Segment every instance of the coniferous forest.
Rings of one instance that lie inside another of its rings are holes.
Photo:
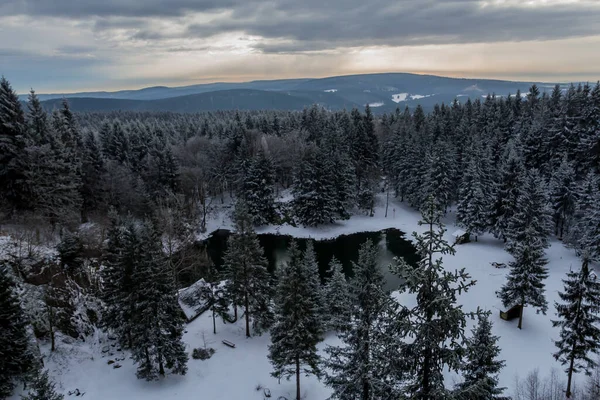
[[[592,268],[600,263],[600,83],[541,90],[534,84],[526,95],[506,93],[436,105],[428,114],[419,106],[376,115],[371,109],[332,111],[315,105],[302,111],[230,111],[183,114],[163,112],[73,113],[66,99],[58,109],[45,110],[33,90],[23,103],[4,77],[0,82],[0,236],[10,237],[0,252],[0,398],[7,398],[25,385],[28,399],[61,399],[37,346],[40,342],[59,352],[65,338],[91,344],[102,332],[110,343],[133,359],[137,378],[152,381],[185,374],[197,355],[211,357],[210,348],[186,349],[186,323],[178,291],[202,279],[205,284],[192,296],[218,332],[216,320],[240,324],[245,341],[268,332],[271,342],[267,354],[273,378],[295,381],[294,400],[303,398],[302,384],[307,376],[317,376],[330,390],[332,399],[482,400],[495,399],[598,399],[600,336],[600,287]],[[564,391],[534,396],[499,385],[498,376],[505,364],[492,326],[500,322],[496,310],[465,311],[457,299],[477,284],[466,269],[446,270],[443,263],[457,251],[444,235],[450,215],[472,243],[486,235],[496,238],[510,256],[505,281],[495,295],[506,310],[517,306],[518,329],[525,331],[533,311],[545,314],[560,331],[553,356],[566,384]],[[394,198],[421,213],[420,228],[411,239],[420,262],[415,266],[398,257],[388,268],[403,281],[394,291],[415,297],[414,304],[403,304],[385,289],[376,244],[365,241],[348,277],[335,257],[326,276],[321,278],[312,242],[303,249],[292,242],[284,265],[271,272],[255,230],[271,224],[315,228],[374,214],[378,199]],[[550,304],[546,297],[548,250],[556,239],[580,257],[564,280],[560,303]],[[222,268],[216,268],[198,243],[225,214],[233,223]],[[339,337],[335,345],[320,345],[332,333]],[[454,381],[447,378],[448,370],[460,378]]]

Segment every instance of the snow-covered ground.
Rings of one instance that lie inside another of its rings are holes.
[[[393,94],[392,97],[392,101],[398,103],[406,100],[408,96],[408,93],[400,93],[396,94]]]
[[[181,399],[242,400],[263,399],[262,391],[256,391],[257,384],[269,388],[275,400],[280,396],[291,398],[294,391],[294,382],[282,380],[280,384],[270,376],[271,367],[267,358],[269,335],[245,339],[243,324],[224,324],[219,321],[217,335],[212,334],[212,318],[206,313],[188,325],[184,338],[189,352],[205,343],[216,350],[215,356],[206,361],[190,359],[188,375],[184,376],[168,376],[157,382],[147,382],[136,379],[134,365],[125,353],[115,351],[116,347],[110,347],[115,355],[101,354],[106,343],[98,343],[100,337],[92,338],[85,343],[58,343],[56,352],[50,354],[48,344],[41,345],[48,366],[61,391],[65,394],[78,388],[88,400],[123,399],[138,400]],[[549,306],[548,316],[537,314],[529,308],[524,309],[523,331],[517,328],[517,321],[506,322],[499,318],[500,303],[494,293],[504,282],[507,269],[495,269],[490,262],[508,262],[512,257],[504,251],[502,242],[484,234],[478,241],[456,247],[456,255],[444,257],[444,266],[450,270],[465,267],[477,282],[476,286],[459,298],[467,312],[480,307],[493,313],[494,333],[500,337],[501,356],[507,363],[500,376],[500,383],[512,392],[516,375],[522,378],[537,367],[543,378],[554,368],[560,369],[560,365],[551,357],[555,349],[553,342],[558,336],[558,330],[552,327],[551,320],[555,314],[554,304],[562,287],[561,281],[570,267],[578,267],[579,261],[573,253],[555,239],[547,251],[549,275],[546,285]],[[383,195],[373,217],[356,216],[331,226],[316,228],[307,228],[286,226],[261,228],[259,232],[276,232],[295,236],[322,239],[360,231],[373,231],[394,227],[406,232],[423,229],[417,225],[419,214],[406,206],[391,200],[386,219]],[[306,400],[325,400],[331,391],[314,377],[303,378],[302,391]],[[451,233],[457,229],[453,224],[454,215],[448,214],[446,238],[451,241]],[[123,366],[116,370],[107,361],[116,357],[126,357],[118,363]],[[320,346],[337,343],[336,337],[330,334]],[[227,225],[226,217],[219,215],[219,222],[208,227]],[[223,339],[236,343],[236,348],[232,349],[222,344]],[[397,296],[404,303],[414,302],[408,295]],[[448,383],[456,377],[448,374]],[[581,381],[582,375],[575,378]]]

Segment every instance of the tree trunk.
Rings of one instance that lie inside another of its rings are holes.
[[[520,329],[522,329],[522,322],[523,316],[524,304],[521,304],[519,316],[519,320],[518,327]]]
[[[246,332],[246,336],[248,337],[252,336],[250,334],[250,329],[249,316],[250,318],[249,311],[249,297],[247,291],[244,296],[245,297],[244,302],[245,300],[245,314]]]
[[[159,357],[159,374],[162,376],[166,375],[165,374],[165,372],[163,362],[163,358],[161,354]]]
[[[49,327],[51,339],[51,351],[54,352],[55,350],[55,342],[54,321],[54,312],[51,306],[48,310],[49,312]]]
[[[216,328],[216,321],[214,308],[212,313],[213,325],[213,333],[215,334],[217,333]]]
[[[575,357],[574,358],[575,345],[573,345],[573,348],[571,353],[571,357],[568,373],[568,379],[566,391],[566,396],[567,398],[571,398],[571,391],[572,377],[574,365]]]
[[[385,217],[386,219],[388,214],[389,198],[389,184],[386,191],[386,206]]]
[[[301,400],[300,377],[300,362],[299,357],[300,356],[296,355],[296,400]]]

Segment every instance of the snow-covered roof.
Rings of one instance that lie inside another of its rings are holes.
[[[460,237],[464,236],[467,232],[466,232],[463,230],[459,229],[455,231],[452,235],[454,237]]]

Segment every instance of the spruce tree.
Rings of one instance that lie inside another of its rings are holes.
[[[597,222],[600,218],[600,188],[598,178],[595,173],[590,172],[582,182],[580,182],[577,188],[577,199],[575,207],[573,227],[569,230],[566,240],[568,245],[574,248],[579,255],[584,255],[594,261],[600,260],[600,227]]]
[[[274,206],[275,192],[275,180],[274,167],[271,159],[262,152],[247,162],[242,175],[241,190],[241,196],[248,208],[248,212],[253,218],[254,225],[264,225],[273,222],[275,214]]]
[[[553,355],[563,365],[567,365],[566,372],[568,377],[566,393],[567,398],[571,397],[572,374],[582,371],[589,375],[597,364],[591,354],[600,354],[600,329],[597,325],[600,321],[600,283],[595,274],[591,273],[588,259],[584,258],[579,271],[571,271],[567,273],[567,279],[563,280],[564,284],[564,292],[558,292],[563,304],[555,303],[558,319],[552,321],[553,327],[561,327],[560,339],[554,343],[559,350]]]
[[[138,364],[137,377],[141,379],[154,380],[165,375],[165,369],[170,369],[172,373],[184,375],[187,371],[187,365],[188,358],[182,338],[184,327],[184,322],[176,296],[176,290],[171,270],[166,264],[160,236],[152,222],[147,221],[140,227],[139,260],[134,269],[133,279],[138,285],[135,295],[135,302],[131,333],[132,339],[132,354],[134,361]]]
[[[341,264],[334,256],[329,265],[329,271],[330,277],[326,283],[324,289],[324,293],[325,303],[327,307],[327,329],[340,332],[348,328],[351,317],[351,301],[349,284],[346,279]]]
[[[509,400],[509,398],[502,395],[505,388],[498,387],[498,374],[505,365],[505,362],[497,359],[500,353],[500,348],[497,344],[499,337],[492,335],[492,323],[490,322],[488,313],[481,315],[477,326],[473,328],[471,337],[467,339],[465,344],[466,348],[465,361],[462,370],[462,374],[464,381],[459,384],[455,390],[457,398],[467,400]]]
[[[519,197],[519,191],[522,184],[524,173],[524,169],[521,157],[513,145],[509,142],[505,161],[501,168],[499,180],[496,184],[492,194],[492,200],[489,212],[489,230],[495,237],[506,241],[508,237],[509,227],[509,223],[513,216],[517,211],[517,201]]]
[[[246,323],[246,336],[251,337],[250,323],[251,319],[254,331],[259,334],[268,329],[273,321],[273,313],[270,306],[271,296],[271,278],[267,268],[267,262],[265,258],[257,236],[253,228],[252,218],[248,213],[245,204],[238,202],[234,212],[235,231],[228,240],[227,249],[224,256],[224,277],[227,281],[227,295],[234,307],[237,317],[237,306],[243,307]]]
[[[295,215],[302,224],[306,226],[316,226],[321,224],[330,223],[335,220],[336,204],[336,192],[334,183],[330,178],[330,171],[327,169],[328,165],[326,161],[322,156],[321,152],[316,149],[309,149],[303,158],[295,174],[293,189],[294,199],[293,206]]]
[[[455,250],[443,238],[446,229],[440,221],[439,203],[431,196],[423,209],[419,225],[427,227],[423,234],[414,233],[415,243],[418,253],[421,258],[416,269],[400,257],[392,268],[403,280],[399,291],[416,295],[417,305],[409,310],[401,306],[401,312],[408,315],[407,319],[400,316],[395,327],[401,337],[409,337],[413,340],[399,347],[399,356],[409,380],[402,388],[403,395],[408,398],[418,400],[429,400],[446,399],[449,395],[449,391],[444,384],[443,370],[447,368],[458,372],[461,366],[461,359],[464,353],[465,329],[467,316],[473,317],[475,313],[465,313],[457,302],[458,295],[476,284],[463,269],[452,272],[446,271],[443,266],[441,257],[436,259],[437,255],[455,254]]]
[[[294,375],[296,380],[296,400],[301,400],[301,391],[300,378],[301,374],[308,376],[312,374],[319,376],[321,374],[319,365],[320,361],[317,351],[316,345],[321,339],[321,324],[320,305],[317,301],[319,288],[313,284],[313,272],[308,264],[302,260],[296,244],[292,242],[289,249],[290,260],[282,266],[281,271],[278,275],[279,280],[276,291],[275,322],[271,330],[271,343],[268,356],[274,368],[272,375],[278,378],[284,377],[288,379]]]
[[[325,364],[327,368],[325,383],[334,391],[330,399],[349,400],[354,399],[369,400],[390,399],[397,398],[384,371],[383,365],[388,363],[389,356],[382,345],[379,325],[391,301],[389,294],[383,290],[384,278],[378,262],[378,248],[368,239],[360,248],[358,262],[353,264],[354,276],[350,282],[351,310],[351,320],[346,329],[339,333],[339,337],[343,343],[339,346],[329,346],[326,350],[328,357]]]
[[[459,200],[457,206],[457,224],[465,229],[468,234],[474,234],[477,241],[477,235],[483,233],[487,225],[487,203],[482,186],[483,175],[476,155],[473,155],[462,178],[459,193]]]
[[[15,380],[19,378],[24,379],[27,374],[31,372],[34,365],[33,355],[29,347],[27,331],[27,320],[21,306],[15,291],[16,287],[11,274],[8,263],[4,261],[0,261],[0,398],[4,398],[10,396],[15,386]]]
[[[431,149],[428,160],[429,164],[422,192],[424,201],[431,197],[435,199],[437,208],[445,213],[452,199],[454,166],[452,160],[451,155],[444,143],[438,143]]]
[[[521,186],[518,191],[515,213],[509,219],[506,235],[507,241],[505,250],[514,255],[523,253],[518,249],[526,242],[531,243],[534,239],[541,246],[542,250],[548,247],[548,237],[551,231],[551,214],[546,187],[541,176],[537,170],[531,170],[526,173]]]
[[[102,270],[101,268],[102,288],[101,295],[104,305],[102,322],[104,327],[114,332],[123,347],[133,347],[131,332],[133,323],[134,309],[138,284],[133,277],[140,256],[140,240],[137,229],[133,221],[121,221],[113,216],[112,224],[107,234],[107,244],[103,253]]]
[[[26,129],[24,113],[21,106],[18,96],[9,83],[3,76],[0,79],[0,189],[0,207],[4,201],[9,209],[19,209],[28,204],[27,194],[25,189],[22,185],[23,178],[20,163],[26,143],[24,136]]]
[[[83,200],[82,209],[82,218],[83,222],[87,222],[90,213],[94,211],[103,211],[105,204],[105,192],[106,166],[101,154],[100,147],[96,140],[95,136],[92,132],[88,132],[84,138],[84,145],[82,159],[82,183],[81,192]]]
[[[64,395],[57,393],[55,389],[55,384],[50,379],[48,375],[48,371],[44,370],[39,372],[32,384],[28,394],[26,396],[22,396],[22,400],[64,400]]]
[[[502,301],[505,307],[521,306],[518,327],[522,329],[523,310],[524,306],[529,305],[535,308],[545,314],[547,307],[544,291],[545,284],[543,282],[548,276],[546,267],[547,261],[544,255],[545,242],[543,238],[533,235],[527,235],[517,243],[519,244],[512,250],[515,260],[509,263],[510,272],[507,277],[507,281],[497,294]]]
[[[554,224],[554,233],[561,239],[565,233],[565,229],[569,229],[571,218],[574,215],[577,196],[575,180],[575,172],[571,164],[564,158],[560,165],[554,172],[551,178],[549,188],[549,194]]]
[[[321,281],[319,271],[319,267],[313,241],[309,240],[303,253],[302,262],[309,273],[307,275],[308,283],[311,288],[310,292],[314,303],[317,304],[318,310],[317,308],[318,324],[317,329],[320,334],[324,333],[326,329],[326,323],[325,318],[327,314],[326,310],[327,310],[323,291],[321,287]]]

